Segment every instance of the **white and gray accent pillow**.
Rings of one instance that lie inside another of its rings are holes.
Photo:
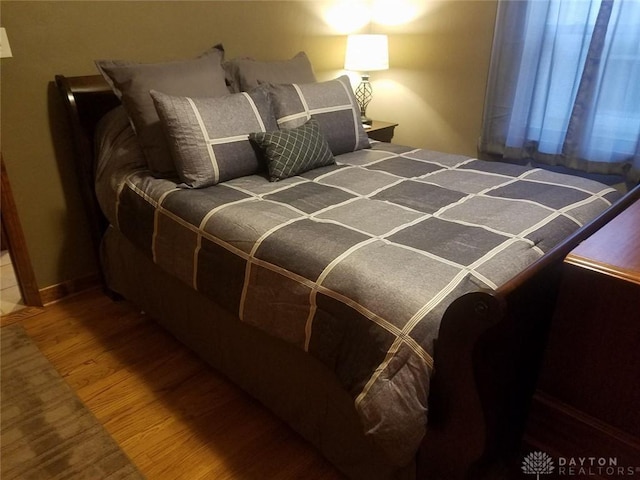
[[[300,127],[270,132],[255,132],[248,137],[260,146],[266,157],[270,181],[276,181],[294,176],[319,167],[335,164],[335,160],[317,122],[312,118]]]
[[[205,98],[172,96],[153,90],[151,94],[167,137],[178,175],[186,187],[197,188],[209,186],[238,177],[254,174],[261,170],[260,153],[249,140],[249,134],[253,132],[278,130],[270,105],[268,95],[264,89],[257,89],[249,93],[230,94],[223,97]]]
[[[148,92],[153,89],[172,95],[207,97],[226,95],[230,93],[225,81],[225,73],[222,67],[224,52],[222,45],[216,45],[196,59],[147,64],[115,60],[96,60],[96,65],[116,94],[122,101],[143,151],[149,168],[155,176],[164,177],[175,175],[175,168],[152,100]]]
[[[334,155],[346,153],[370,147],[368,137],[362,125],[360,111],[348,77],[345,75],[334,80],[314,83],[281,85],[270,84],[268,88],[272,101],[273,109],[280,129],[300,127],[312,117],[316,120]]]

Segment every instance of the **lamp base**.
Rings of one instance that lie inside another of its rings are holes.
[[[361,120],[363,124],[368,125],[372,125],[372,120],[366,116],[366,109],[371,100],[372,96],[372,87],[369,81],[369,74],[362,74],[362,81],[358,86],[355,91],[355,95],[361,114]]]

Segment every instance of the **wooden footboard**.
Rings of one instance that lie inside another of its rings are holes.
[[[479,467],[479,463],[492,447],[491,417],[494,410],[492,404],[495,400],[490,397],[490,392],[482,392],[476,386],[487,380],[493,382],[498,377],[487,372],[486,368],[496,357],[483,355],[482,340],[496,337],[493,332],[504,318],[506,306],[503,299],[488,292],[476,292],[464,295],[452,303],[444,315],[435,347],[435,372],[431,384],[428,431],[418,455],[418,478],[441,479],[468,478],[471,471]],[[484,361],[486,366],[477,366],[478,356]]]
[[[577,231],[495,292],[482,291],[464,295],[452,303],[443,317],[435,350],[436,369],[432,383],[428,432],[418,455],[418,478],[434,479],[491,478],[509,478],[508,468],[517,458],[529,407],[534,390],[558,291],[563,259],[577,245],[599,229],[640,197],[640,185],[601,215]]]
[[[467,294],[453,302],[444,315],[435,349],[436,370],[432,382],[428,430],[418,455],[418,477],[427,479],[506,478],[506,465],[517,454],[556,297],[562,261],[568,252],[625,208],[640,196],[640,188],[636,188],[606,212],[571,236],[496,292],[481,291]],[[97,120],[120,103],[101,76],[67,77],[58,75],[55,81],[64,99],[69,117],[81,192],[86,208],[97,255],[100,242],[107,225],[98,205],[94,190],[94,170],[93,137]]]

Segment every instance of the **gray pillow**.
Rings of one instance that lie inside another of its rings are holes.
[[[295,83],[311,83],[316,81],[312,66],[305,52],[300,52],[290,59],[282,61],[260,61],[249,58],[237,58],[224,62],[223,66],[227,73],[227,79],[233,92],[249,91],[264,83],[284,84]]]
[[[317,122],[312,118],[303,125],[296,128],[271,132],[257,132],[250,134],[249,138],[260,146],[266,157],[270,180],[275,181],[297,175],[319,167],[334,164],[335,160]]]
[[[337,79],[325,82],[302,84],[278,85],[269,85],[269,91],[275,115],[280,128],[295,128],[305,123],[309,118],[313,118],[317,121],[324,136],[327,141],[334,156],[370,147],[370,143],[362,125],[360,112],[348,77],[346,75]]]
[[[224,51],[222,45],[217,45],[198,58],[164,63],[144,64],[123,61],[105,60],[96,61],[97,67],[110,84],[116,94],[120,97],[130,119],[146,158],[148,166],[155,176],[164,177],[175,174],[175,168],[152,100],[149,94],[151,89],[159,90],[171,95],[210,97],[230,94],[225,82],[225,74],[221,64],[223,59]]]
[[[222,97],[206,98],[170,96],[153,90],[151,94],[168,140],[178,174],[186,187],[199,188],[214,185],[220,182],[255,173],[261,170],[260,153],[248,139],[251,132],[277,130],[277,125],[270,106],[268,94],[263,87],[247,93],[230,94]]]

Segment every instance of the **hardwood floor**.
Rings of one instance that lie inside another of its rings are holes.
[[[32,309],[28,315],[2,317],[2,325],[19,322],[71,387],[148,479],[192,480],[203,479],[338,479],[343,478],[315,449],[262,406],[210,368],[145,315],[127,302],[114,302],[95,289],[42,309]]]

